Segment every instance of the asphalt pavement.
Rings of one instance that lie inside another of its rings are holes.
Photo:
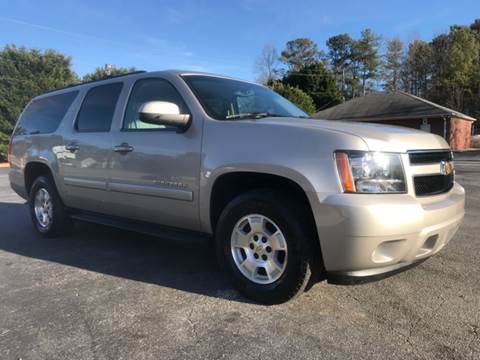
[[[379,282],[352,286],[336,286],[321,282],[298,299],[283,305],[268,307],[249,302],[232,289],[217,268],[212,243],[203,240],[174,242],[89,224],[77,224],[70,235],[59,239],[41,239],[32,229],[26,205],[9,188],[5,169],[0,171],[0,359],[217,359],[480,359],[480,169],[461,165],[457,179],[467,190],[467,206],[465,222],[448,246],[437,255],[415,268]]]

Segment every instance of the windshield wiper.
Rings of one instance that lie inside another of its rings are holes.
[[[268,117],[285,117],[285,115],[276,114],[267,112],[253,112],[249,113],[244,113],[228,115],[226,117],[227,120],[238,119],[258,119]]]

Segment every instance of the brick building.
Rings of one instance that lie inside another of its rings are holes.
[[[319,112],[313,117],[322,119],[352,121],[359,121],[408,127],[430,132],[442,136],[454,150],[463,150],[470,147],[472,128],[472,124],[477,120],[469,116],[439,105],[419,97],[398,91],[390,93],[378,92],[350,100],[344,103]]]

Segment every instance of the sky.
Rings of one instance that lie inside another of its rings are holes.
[[[121,1],[105,0],[100,1],[48,0],[0,0],[0,47],[9,44],[41,49],[54,49],[72,57],[73,68],[81,76],[107,64],[126,67],[132,66],[146,71],[173,69],[207,71],[252,80],[256,78],[254,61],[265,45],[274,45],[280,53],[287,41],[300,37],[312,38],[323,50],[328,37],[341,33],[347,33],[356,38],[362,29],[369,28],[386,38],[398,37],[406,42],[416,39],[430,40],[434,36],[446,32],[452,24],[468,25],[476,18],[480,18],[480,0],[401,0],[344,0],[340,1],[302,0],[178,0],[174,1],[150,0]]]

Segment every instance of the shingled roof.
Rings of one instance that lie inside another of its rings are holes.
[[[448,108],[439,105],[419,97],[400,91],[390,93],[382,92],[372,93],[365,96],[352,99],[342,104],[337,105],[319,112],[314,115],[315,118],[333,120],[375,121],[402,119],[413,119],[439,117],[455,117],[476,122],[476,119],[464,114]]]

